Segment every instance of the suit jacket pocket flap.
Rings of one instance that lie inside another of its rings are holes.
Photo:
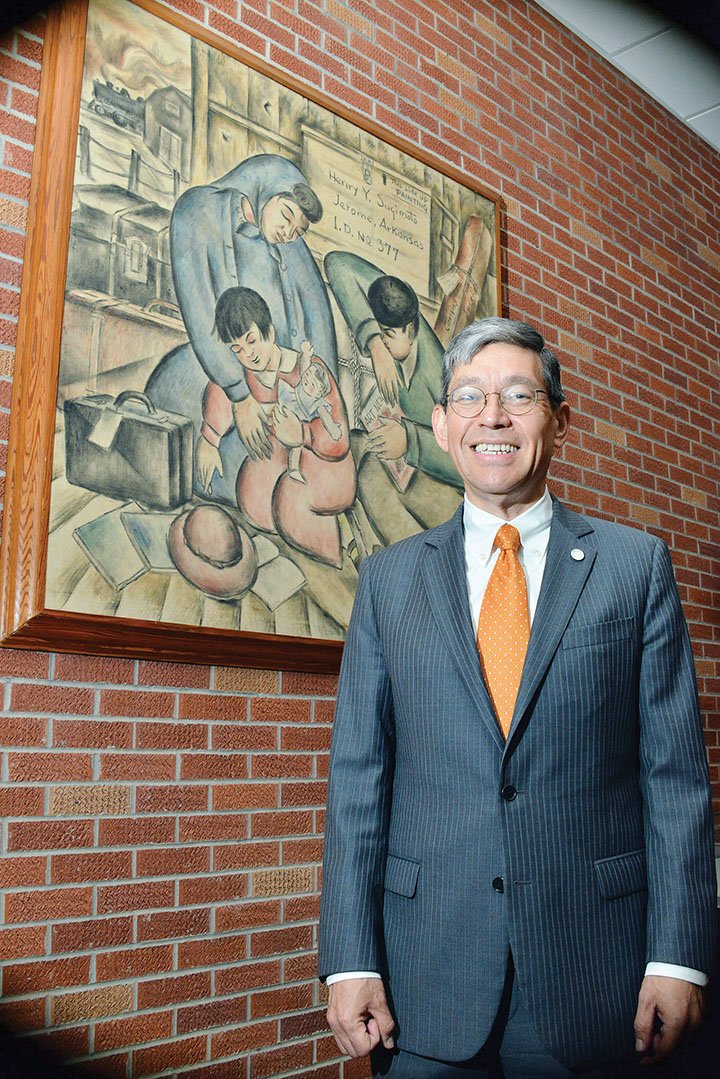
[[[387,858],[385,876],[385,889],[410,898],[415,895],[420,863],[404,858],[389,854]]]
[[[612,899],[631,894],[647,887],[646,856],[644,849],[594,861],[594,867],[600,891],[605,898]]]
[[[628,617],[615,620],[574,627],[570,624],[563,638],[562,647],[566,648],[587,647],[632,638],[634,626],[634,617]]]

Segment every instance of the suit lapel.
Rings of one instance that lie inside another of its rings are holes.
[[[592,525],[587,519],[569,510],[554,499],[553,517],[541,589],[535,614],[513,720],[508,739],[508,747],[523,724],[524,716],[550,664],[592,569],[597,553],[594,542]]]
[[[455,665],[482,718],[500,748],[505,746],[481,671],[467,595],[463,526],[463,504],[450,520],[427,534],[424,560],[422,564],[422,576],[433,615],[451,660]]]

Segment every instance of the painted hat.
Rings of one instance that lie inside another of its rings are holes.
[[[220,506],[202,504],[182,513],[171,524],[168,535],[168,546],[174,564],[184,579],[210,597],[224,600],[236,599],[246,592],[254,582],[257,572],[257,555],[252,540],[227,511]]]

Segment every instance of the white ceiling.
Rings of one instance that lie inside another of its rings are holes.
[[[720,51],[666,14],[639,0],[536,0],[537,4],[549,12],[697,132],[720,152]]]
[[[720,0],[540,0],[534,0],[685,122],[720,152]],[[0,31],[20,23],[33,12],[47,5],[48,0],[0,0]],[[381,8],[383,0],[372,0]]]

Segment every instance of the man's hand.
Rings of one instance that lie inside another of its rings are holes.
[[[330,986],[327,1018],[340,1050],[351,1057],[363,1057],[368,1055],[375,1046],[381,1042],[388,1050],[394,1047],[392,1033],[395,1024],[388,1008],[382,980],[378,978],[354,978],[336,982]]]
[[[642,1064],[652,1064],[667,1057],[677,1046],[684,1034],[697,1028],[703,1018],[704,1002],[702,988],[684,980],[662,976],[646,976],[641,985],[635,1022],[636,1050],[644,1055]]]
[[[370,338],[368,346],[371,356],[373,368],[380,392],[385,400],[391,405],[398,405],[399,378],[395,361],[379,333]]]
[[[251,459],[268,458],[272,457],[272,447],[267,434],[269,422],[262,406],[252,395],[248,395],[245,399],[232,404],[233,419],[239,436],[245,445]]]

